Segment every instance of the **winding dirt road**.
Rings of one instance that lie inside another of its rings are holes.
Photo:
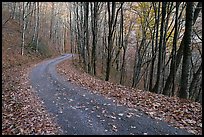
[[[55,116],[56,121],[63,131],[63,134],[68,135],[132,135],[173,135],[180,134],[185,135],[190,134],[183,130],[172,127],[167,124],[167,123],[157,120],[151,118],[139,110],[127,108],[126,106],[116,104],[113,99],[107,98],[101,95],[94,94],[85,89],[71,83],[58,74],[55,69],[57,64],[62,61],[71,58],[71,54],[67,54],[56,58],[42,62],[32,69],[30,76],[31,83],[37,94],[43,101],[46,108],[49,112]]]

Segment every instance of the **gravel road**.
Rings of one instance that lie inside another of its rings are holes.
[[[68,135],[168,135],[182,135],[188,135],[189,133],[181,129],[178,129],[170,126],[165,122],[153,119],[139,110],[127,108],[126,106],[120,105],[115,103],[113,99],[105,97],[101,95],[92,93],[88,90],[71,83],[65,79],[56,72],[56,65],[60,62],[67,59],[71,58],[71,54],[67,54],[50,60],[44,61],[33,68],[29,75],[32,85],[35,90],[37,94],[42,100],[46,108],[50,113],[54,115],[58,124],[63,130],[63,134]]]

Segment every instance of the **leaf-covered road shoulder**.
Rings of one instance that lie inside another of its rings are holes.
[[[99,93],[105,96],[113,98],[118,103],[126,105],[131,108],[137,108],[141,110],[153,118],[168,122],[170,124],[178,128],[184,129],[191,133],[196,134],[202,134],[202,108],[201,104],[187,100],[182,100],[178,98],[174,97],[167,97],[163,95],[159,94],[155,94],[147,91],[136,90],[136,89],[126,87],[121,85],[117,85],[109,82],[100,80],[84,72],[72,64],[72,60],[67,60],[58,64],[57,69],[58,73],[65,76],[68,81],[79,85],[85,88],[89,89],[95,93]]]
[[[28,65],[29,64],[27,64],[23,66],[12,68],[3,69],[2,78],[3,76],[2,83],[2,135],[48,135],[61,134],[61,130],[60,129],[56,124],[51,114],[49,114],[41,101],[35,93],[35,92],[32,88],[29,82],[28,75],[30,71],[34,66],[34,64],[38,62],[33,62]]]

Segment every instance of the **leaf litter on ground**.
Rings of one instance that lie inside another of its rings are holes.
[[[3,69],[2,74],[2,83],[4,80],[4,84],[2,84],[2,135],[51,135],[62,134],[62,130],[61,129],[56,123],[53,116],[47,112],[45,106],[43,106],[43,101],[39,99],[29,82],[28,75],[31,69],[34,65],[30,64],[26,64],[26,65],[19,67],[15,67],[7,69]]]
[[[132,87],[127,87],[98,79],[86,73],[80,68],[73,64],[73,60],[67,60],[58,64],[57,69],[58,73],[65,76],[68,81],[77,85],[84,86],[94,93],[99,93],[103,95],[108,98],[114,98],[118,104],[122,104],[134,109],[138,110],[138,109],[144,112],[151,117],[156,119],[165,121],[171,125],[175,127],[184,129],[191,133],[199,135],[203,134],[202,133],[202,104],[188,100],[180,99],[177,97],[168,97],[161,94],[155,94],[148,91],[143,91],[138,89],[130,88]],[[131,118],[132,113],[126,116]],[[123,116],[120,113],[119,116]]]

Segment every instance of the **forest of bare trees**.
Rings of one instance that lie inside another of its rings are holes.
[[[13,19],[17,22],[19,23],[21,29],[20,29],[22,41],[21,47],[21,54],[24,55],[24,48],[32,48],[34,51],[39,52],[49,52],[48,48],[50,48],[57,52],[62,53],[69,49],[65,49],[68,45],[68,38],[69,36],[67,32],[67,25],[66,27],[65,23],[67,20],[68,10],[67,8],[68,4],[58,3],[50,2],[52,3],[36,2],[6,2],[2,4],[4,5],[4,6],[3,10],[7,11],[7,9],[10,13],[10,14],[7,20],[2,20],[2,26],[4,27],[7,22],[11,19]],[[25,42],[25,38],[27,42],[26,44]]]
[[[9,2],[3,3],[9,11],[9,18],[6,20],[2,20],[2,28],[7,23],[9,19],[13,19],[20,24],[22,37],[21,54],[24,55],[24,49],[30,47],[36,52],[46,52],[46,46],[61,54],[70,52],[78,55],[78,58],[82,65],[84,70],[88,73],[106,81],[113,81],[117,83],[139,89],[169,96],[174,96],[195,101],[202,102],[202,23],[202,2],[66,2]],[[25,39],[29,39],[29,43],[25,43]]]
[[[169,96],[176,96],[187,99],[188,98],[197,101],[201,101],[202,90],[200,86],[202,81],[201,74],[201,65],[202,61],[201,56],[201,46],[202,42],[201,33],[202,28],[201,21],[201,2],[150,2],[146,3],[140,2],[133,3],[115,2],[109,2],[105,3],[99,2],[77,2],[71,4],[70,15],[72,15],[71,21],[72,27],[71,32],[75,43],[71,43],[71,44],[79,54],[79,59],[84,65],[84,69],[89,73],[97,76],[101,72],[103,75],[103,79],[107,81],[114,77],[118,83],[123,84],[144,90],[148,90],[159,94],[163,94]],[[133,54],[130,56],[127,54]]]

